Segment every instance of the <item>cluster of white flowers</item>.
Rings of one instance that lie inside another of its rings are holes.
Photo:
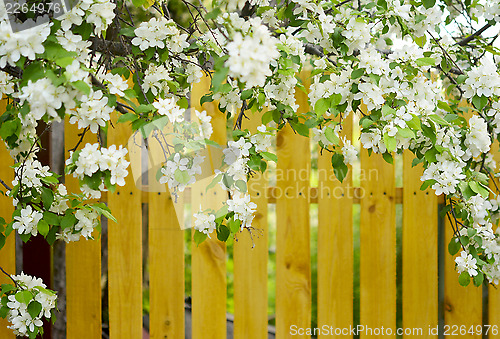
[[[169,120],[172,124],[184,122],[184,114],[185,110],[180,108],[177,104],[177,99],[174,97],[163,99],[158,99],[158,101],[153,103],[153,106],[158,110],[158,114],[167,116]]]
[[[39,120],[46,114],[52,119],[57,121],[61,119],[56,111],[61,108],[64,102],[68,99],[68,95],[66,93],[66,88],[63,86],[55,86],[49,78],[42,78],[34,82],[29,80],[26,86],[22,87],[20,93],[16,93],[16,95],[20,100],[22,105],[26,100],[30,106],[30,110],[29,115],[33,117],[35,120]]]
[[[175,23],[171,20],[168,20],[163,17],[158,18],[153,18],[147,22],[143,22],[134,31],[136,36],[132,40],[132,44],[139,47],[143,51],[151,47],[157,47],[161,49],[167,47],[168,51],[175,53],[180,53],[190,45],[187,41],[188,35],[186,34],[180,34],[180,31],[175,27]]]
[[[43,326],[42,318],[50,319],[52,311],[55,309],[57,295],[52,291],[46,289],[46,286],[40,278],[36,278],[22,273],[20,275],[12,276],[12,278],[17,284],[18,289],[15,290],[15,293],[9,295],[7,305],[9,309],[7,316],[7,320],[13,325],[7,327],[12,329],[15,335],[22,336],[30,336],[30,333],[38,333],[38,328]],[[31,309],[39,309],[39,313],[32,317],[29,310],[29,305],[37,305],[34,307],[32,306]]]
[[[464,156],[464,161],[471,156],[475,158],[479,157],[482,153],[487,153],[490,149],[491,142],[487,128],[487,125],[483,118],[475,115],[469,119],[469,129],[466,136],[464,143],[467,148],[466,156]]]
[[[56,234],[56,238],[64,240],[67,243],[74,241],[78,241],[82,235],[86,239],[92,239],[92,233],[95,228],[99,225],[99,214],[95,210],[84,208],[86,209],[79,209],[75,212],[75,216],[78,221],[73,227],[68,228],[64,228],[61,233]]]
[[[33,28],[13,33],[10,24],[5,20],[0,20],[0,68],[4,68],[8,64],[12,66],[23,56],[30,60],[34,60],[37,54],[42,54],[45,50],[43,45],[50,33],[50,24],[44,24],[33,27]]]
[[[168,86],[167,81],[172,80],[166,68],[162,65],[157,66],[150,64],[145,72],[142,84],[142,89],[146,92],[150,91],[156,96],[163,92],[168,93]]]
[[[195,114],[199,121],[199,134],[201,139],[205,139],[203,138],[209,139],[213,132],[213,128],[211,122],[212,117],[208,115],[207,115],[206,111],[199,112],[198,110],[195,110]]]
[[[27,159],[24,163],[19,165],[15,170],[15,177],[12,183],[15,186],[19,184],[19,178],[21,178],[21,185],[24,188],[34,188],[38,189],[42,185],[41,178],[51,176],[50,170],[49,166],[43,166],[38,160],[34,159]]]
[[[200,212],[198,213],[192,214],[195,219],[194,226],[195,230],[205,234],[210,238],[210,234],[216,229],[215,216],[214,214],[208,214]]]
[[[344,137],[345,138],[342,138],[343,142],[342,153],[344,157],[346,164],[350,164],[352,165],[357,161],[358,157],[358,152],[354,145],[352,145],[351,141]]]
[[[480,96],[490,97],[493,95],[500,95],[500,77],[496,65],[486,57],[479,66],[473,66],[467,74],[467,77],[463,85],[464,95],[466,98],[470,98],[475,95]]]
[[[101,90],[93,91],[88,95],[84,95],[81,99],[82,103],[73,113],[69,120],[71,124],[79,123],[78,124],[79,129],[89,128],[93,133],[97,133],[99,127],[104,127],[110,119],[110,115],[113,111],[112,107],[108,106],[108,98],[104,96]]]
[[[465,271],[471,276],[476,276],[478,272],[477,271],[478,268],[476,264],[477,260],[476,259],[472,257],[472,255],[464,251],[462,251],[460,256],[455,259],[457,269],[458,273],[461,273]]]
[[[110,171],[111,177],[109,182],[113,185],[125,186],[125,178],[128,174],[127,168],[130,163],[124,159],[128,151],[121,144],[117,150],[116,144],[106,148],[100,148],[98,143],[93,144],[87,143],[83,149],[79,151],[78,158],[73,163],[73,153],[70,154],[70,158],[66,161],[66,165],[74,164],[76,167],[73,172],[73,176],[83,180],[85,176],[91,177],[95,173],[99,171]]]
[[[226,201],[228,208],[229,212],[234,212],[234,218],[241,221],[241,229],[246,227],[250,227],[254,217],[254,212],[256,211],[257,205],[250,201],[250,195],[246,194],[243,194],[239,192],[235,192],[232,196],[232,198]]]
[[[272,74],[270,67],[271,62],[279,57],[279,53],[276,47],[278,40],[272,36],[267,27],[262,24],[260,18],[254,18],[249,20],[251,27],[250,32],[245,35],[239,32],[235,33],[232,41],[226,45],[229,57],[226,63],[229,68],[229,75],[238,79],[245,84],[246,89],[256,86],[264,86],[267,77]]]
[[[202,173],[200,164],[203,163],[204,157],[199,155],[196,155],[192,157],[184,157],[179,153],[175,153],[166,163],[161,169],[162,176],[159,181],[162,184],[167,183],[169,188],[174,191],[178,191],[183,192],[186,187],[196,182],[196,175]]]
[[[434,180],[437,182],[432,185],[432,189],[435,190],[435,195],[448,194],[452,194],[456,192],[456,187],[460,182],[462,180],[466,178],[465,174],[463,172],[463,166],[458,162],[446,160],[444,161],[439,161],[435,163],[431,163],[424,172],[421,178],[422,181],[430,180]]]
[[[65,31],[69,31],[73,25],[80,26],[85,18],[86,23],[94,24],[94,33],[99,36],[112,23],[115,16],[115,12],[116,4],[110,1],[104,0],[83,0],[76,3],[76,4],[71,10],[67,11],[60,17],[61,23],[61,29]]]
[[[36,236],[38,233],[37,225],[42,218],[43,214],[37,210],[33,210],[31,206],[29,205],[20,210],[20,216],[15,216],[14,218],[15,222],[13,223],[12,228],[16,230],[20,234],[30,234]]]

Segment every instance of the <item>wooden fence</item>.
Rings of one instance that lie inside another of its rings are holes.
[[[422,337],[438,338],[428,331],[444,324],[469,327],[483,324],[500,325],[500,293],[489,286],[486,299],[481,288],[459,286],[453,258],[445,251],[442,264],[438,262],[438,248],[445,248],[451,237],[451,227],[445,225],[444,237],[438,237],[438,198],[430,191],[419,191],[421,168],[411,168],[411,156],[403,155],[403,188],[395,186],[395,167],[388,164],[379,156],[368,157],[367,151],[361,150],[361,178],[359,187],[353,187],[352,170],[342,184],[332,179],[333,173],[328,155],[318,155],[318,187],[310,187],[311,152],[309,139],[295,134],[288,126],[278,134],[276,144],[279,160],[276,171],[286,174],[278,178],[276,186],[270,188],[264,177],[250,180],[250,194],[258,207],[253,226],[263,232],[259,237],[254,237],[255,247],[245,231],[234,245],[234,338],[265,339],[268,334],[268,205],[276,203],[276,338],[304,338],[308,336],[293,336],[289,327],[307,328],[311,326],[312,303],[317,303],[318,326],[348,329],[353,326],[353,204],[360,204],[360,324],[373,329],[396,328],[397,299],[396,286],[397,274],[402,274],[402,326],[407,329],[422,328]],[[145,192],[136,186],[130,176],[126,185],[107,197],[107,202],[119,222],[108,226],[109,332],[112,339],[142,339],[142,245],[142,203],[148,203],[148,229],[150,308],[150,338],[184,338],[184,232],[180,229],[173,202],[167,192]],[[67,339],[101,339],[101,246],[106,246],[99,240],[71,243],[66,247]],[[199,246],[192,244],[192,337],[196,339],[224,339],[226,335],[226,247],[213,236]],[[318,256],[317,301],[311,298],[310,204],[318,204]],[[226,122],[214,104],[206,103],[203,108],[213,117],[214,141],[225,142]],[[402,271],[397,273],[396,257],[396,204],[403,205],[402,252]],[[15,254],[14,237],[10,237],[0,254],[0,265],[10,272],[15,272]],[[203,194],[212,194],[210,200],[215,204],[224,200],[224,194],[216,190],[206,193],[203,188],[194,187],[184,201],[195,206]],[[117,128],[109,130],[108,143],[126,144],[131,133],[129,126],[115,124]],[[0,174],[3,180],[10,181],[9,155],[2,148]],[[199,99],[209,88],[206,79],[194,88],[192,106],[199,109]],[[65,144],[72,148],[79,137],[75,126],[66,124]],[[11,214],[13,204],[1,196],[0,212],[2,216]],[[301,112],[308,112],[307,97],[298,90],[297,97]],[[243,126],[253,130],[261,123],[256,113]],[[0,338],[14,338],[3,320],[0,324]],[[65,177],[69,191],[77,191],[77,181],[71,177]],[[439,292],[438,267],[443,267],[444,290]],[[352,138],[352,120],[344,124],[343,134]],[[481,334],[468,334],[460,337],[481,338]],[[420,337],[414,332],[403,337]],[[444,321],[439,325],[440,313],[444,315]],[[88,136],[88,141],[95,142],[95,137]],[[365,332],[360,337],[372,337]],[[445,295],[440,304],[439,295]]]

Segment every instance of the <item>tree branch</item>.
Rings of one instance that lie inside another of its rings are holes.
[[[467,37],[456,43],[456,45],[463,46],[467,45],[467,44],[481,34],[490,27],[492,26],[492,25],[488,23],[485,25],[477,31]]]

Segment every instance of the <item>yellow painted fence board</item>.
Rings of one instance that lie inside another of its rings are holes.
[[[257,173],[248,182],[248,187],[252,202],[257,203],[257,209],[252,225],[252,235],[246,230],[237,235],[237,240],[234,244],[234,305],[235,309],[234,328],[234,339],[264,339],[268,337],[267,322],[267,292],[268,276],[267,272],[268,254],[267,202],[266,191],[268,185],[267,176],[261,173]],[[256,128],[261,124],[261,113],[246,112],[250,120],[243,119],[243,129],[247,128],[252,132],[256,132]]]
[[[383,328],[391,328],[393,334],[396,330],[396,245],[395,210],[395,191],[394,166],[385,162],[381,155],[375,154],[368,156],[367,150],[363,148],[361,152],[361,178],[360,229],[360,324],[374,330]],[[367,331],[361,333],[361,338],[368,338],[374,335]]]
[[[192,339],[226,339],[226,258],[225,243],[218,241],[215,231],[211,235],[211,239],[206,240],[198,246],[193,241],[192,247]],[[201,204],[203,209],[209,208],[218,210],[226,200],[227,194],[218,185],[206,192],[206,188],[211,179],[196,182],[192,187],[191,200],[191,213],[198,212]],[[213,135],[211,139],[224,146],[226,139],[226,118],[217,108],[216,103],[204,103],[203,108],[212,118]],[[199,102],[202,95],[209,92],[210,78],[204,77],[201,82],[193,86],[192,97],[192,107],[201,110]],[[220,153],[210,152],[212,163],[217,169],[222,160]]]
[[[0,266],[8,273],[12,275],[16,275],[15,250],[15,229],[6,240],[4,247],[0,251]],[[3,141],[0,144],[0,159],[2,159],[2,166],[0,166],[0,177],[5,183],[11,187],[11,183],[14,177],[12,168],[9,167],[13,165],[13,161],[8,152]],[[0,216],[4,218],[7,223],[11,221],[11,217],[13,210],[12,199],[4,196],[0,194]],[[11,330],[7,328],[9,324],[7,320],[0,318],[0,338],[13,339],[16,337]],[[13,283],[10,279],[2,273],[0,276],[0,284],[9,283]],[[7,102],[5,99],[0,101],[0,115],[5,112]],[[4,192],[7,190],[2,186],[0,190]]]
[[[499,331],[493,331],[491,328],[488,333],[488,338],[492,339],[496,339],[500,338],[500,291],[497,286],[488,285],[488,322],[484,325],[497,325],[496,329]],[[493,157],[497,164],[497,169],[500,164],[499,142],[495,140],[492,145],[492,151]],[[500,194],[496,189],[495,185],[490,179],[490,187],[496,194]],[[496,186],[499,187],[500,181],[496,178]],[[490,194],[491,198],[494,198],[493,194]],[[492,228],[495,229],[495,224]]]
[[[435,329],[438,324],[438,206],[438,200],[433,190],[429,188],[424,191],[420,190],[421,183],[420,178],[422,171],[422,164],[412,167],[413,154],[406,150],[403,156],[403,219],[402,242],[402,264],[403,328],[411,330],[416,329],[422,329],[422,333],[416,332],[403,336],[407,338],[415,338],[420,337],[437,338],[437,334],[432,336],[428,331],[430,327]]]
[[[454,260],[460,253],[452,257],[447,250],[448,244],[453,235],[453,230],[447,217],[444,221],[445,233],[445,238],[444,249],[446,250],[445,257],[444,277],[445,281],[444,312],[445,325],[449,326],[448,334],[451,334],[456,326],[459,330],[454,333],[459,333],[460,326],[467,328],[468,331],[471,326],[482,325],[482,288],[475,287],[471,281],[470,285],[466,287],[461,286],[458,281],[458,274],[455,268],[455,264]],[[473,335],[469,333],[460,336],[460,338],[481,338],[481,335]]]
[[[155,138],[150,137],[148,144],[148,157],[149,161],[148,174],[148,186],[150,190],[148,202],[149,224],[149,256],[150,320],[149,332],[151,339],[178,338],[184,338],[184,233],[181,228],[184,218],[182,196],[177,199],[179,213],[177,215],[173,200],[166,184],[160,184],[156,179],[156,173],[164,157],[161,146]]]
[[[125,186],[117,188],[113,194],[108,194],[108,204],[118,223],[108,220],[108,272],[109,304],[109,326],[111,339],[136,339],[142,337],[142,222],[141,191],[136,187],[132,173],[132,166],[141,166],[140,152],[134,147],[134,143],[141,144],[140,134],[136,136],[135,142],[128,142],[132,134],[130,125],[124,124],[116,124],[116,115],[113,120],[115,127],[108,130],[108,146],[114,144],[127,146],[129,151],[128,158],[131,162]]]
[[[299,328],[309,328],[311,321],[311,278],[309,222],[309,192],[310,150],[309,139],[294,133],[288,124],[284,129],[278,133],[276,142],[278,159],[277,170],[277,187],[279,194],[276,203],[276,312],[276,338],[306,338],[307,336],[293,336],[293,324]],[[300,113],[309,111],[306,94],[297,89],[296,97]]]
[[[349,328],[353,323],[353,209],[352,180],[352,170],[350,166],[348,174],[341,184],[335,176],[331,161],[331,153],[325,151],[318,156],[318,188],[317,193],[318,205],[318,324],[320,328],[325,325],[337,328]],[[342,136],[352,139],[352,113],[343,122]],[[319,336],[320,338],[332,336],[324,334]],[[338,337],[353,337],[349,334]]]
[[[82,238],[77,242],[73,242],[66,244],[66,304],[67,334],[67,339],[80,339],[84,333],[85,338],[93,339],[102,338],[101,295],[101,237],[95,230],[94,235],[95,240],[86,240]],[[84,130],[79,130],[76,125],[70,124],[66,119],[65,128],[65,159],[69,158],[69,150],[74,148],[77,145],[80,138],[79,134]],[[69,193],[80,193],[78,180],[71,175],[67,175],[65,179],[65,184]],[[96,143],[96,136],[89,131],[86,134],[79,147],[80,150],[87,143]]]

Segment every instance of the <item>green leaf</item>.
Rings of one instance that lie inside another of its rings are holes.
[[[334,93],[331,97],[331,106],[337,106],[342,100],[342,95],[338,93]]]
[[[488,102],[488,97],[484,96],[479,97],[476,95],[472,98],[472,102],[475,108],[481,111],[487,104]]]
[[[205,20],[212,20],[217,18],[221,13],[221,9],[219,7],[215,7],[213,10],[205,15]]]
[[[226,241],[228,238],[230,234],[230,230],[224,225],[222,225],[216,229],[217,235],[218,240],[222,241]]]
[[[5,319],[7,316],[10,309],[6,306],[2,306],[0,309],[0,317]]]
[[[387,163],[392,164],[393,164],[393,157],[391,153],[386,153],[388,152],[382,154],[383,158]]]
[[[2,284],[1,287],[1,293],[2,295],[11,291],[17,290],[15,289],[17,288],[13,285],[11,284]]]
[[[315,103],[314,110],[317,116],[323,116],[325,113],[330,107],[331,102],[329,99],[325,98],[321,98]]]
[[[453,237],[448,245],[448,251],[452,256],[458,253],[461,248],[461,246],[460,242],[456,241],[458,239],[454,238]]]
[[[207,236],[206,234],[201,232],[197,230],[195,230],[194,234],[193,239],[197,246],[198,245],[202,243],[202,242],[206,240]]]
[[[17,292],[15,295],[15,299],[20,303],[22,303],[28,305],[33,298],[33,297],[32,293],[26,290],[24,290]]]
[[[307,137],[309,136],[309,129],[306,124],[300,123],[296,123],[292,121],[289,121],[290,124],[293,129],[300,135]]]
[[[269,152],[260,152],[263,158],[269,161],[277,162],[278,161],[278,157],[274,154]]]
[[[50,228],[48,223],[43,219],[42,219],[38,222],[37,227],[38,231],[41,235],[45,237],[49,232]]]
[[[190,176],[188,172],[186,171],[181,171],[180,169],[176,169],[176,170],[174,173],[174,177],[178,182],[182,184],[186,184],[189,182],[190,178]]]
[[[440,108],[450,113],[453,113],[453,111],[450,106],[446,102],[442,101],[438,101],[438,105],[437,103],[438,108]]]
[[[6,139],[10,136],[15,134],[17,135],[20,128],[21,127],[19,119],[14,119],[16,120],[9,120],[2,123],[0,129],[0,137],[5,140]]]
[[[462,272],[459,277],[459,284],[464,287],[469,285],[470,281],[470,277],[468,273],[469,272]]]
[[[115,217],[111,214],[111,212],[108,207],[103,203],[99,203],[91,205],[90,206],[91,208],[96,211],[110,220],[115,221],[113,222],[117,223],[117,221]]]
[[[38,317],[38,316],[42,310],[42,304],[37,301],[34,300],[30,302],[27,308],[28,312],[32,318],[34,318]]]
[[[71,227],[76,224],[78,220],[74,215],[73,213],[69,213],[67,212],[65,216],[61,219],[61,223],[60,224],[62,229],[70,228]]]
[[[478,274],[477,275],[473,277],[473,281],[475,286],[478,287],[482,285],[484,280],[484,274],[482,272],[478,272]]]
[[[138,119],[137,115],[133,113],[130,112],[128,113],[123,114],[118,118],[117,123],[123,123],[128,121],[132,121]]]
[[[56,226],[60,224],[60,217],[52,212],[46,211],[43,213],[43,220],[45,220],[49,225],[53,225]]]
[[[386,133],[384,133],[383,137],[384,143],[386,146],[388,152],[391,152],[395,150],[397,146],[397,141],[395,137],[392,137],[390,136]]]
[[[331,159],[333,170],[334,168],[334,173],[337,178],[340,182],[343,182],[343,180],[346,176],[348,172],[348,168],[346,164],[344,162],[344,156],[341,154],[334,153],[336,154],[333,154]]]
[[[75,59],[72,57],[62,57],[64,58],[60,58],[55,61],[58,66],[65,68],[70,65],[72,64]]]
[[[236,234],[237,233],[241,230],[240,225],[241,227],[241,222],[239,219],[233,220],[235,219],[231,219],[228,221],[228,225],[231,232]]]
[[[402,128],[398,127],[398,133],[401,137],[406,138],[413,138],[415,137],[415,133],[409,128]]]
[[[472,191],[484,197],[482,198],[488,198],[489,194],[488,190],[476,181],[470,181],[469,183],[469,187],[470,187]]]
[[[90,87],[88,84],[81,80],[77,80],[79,81],[71,82],[71,85],[76,89],[77,89],[83,93],[88,96],[90,93],[91,88]]]
[[[328,126],[328,127],[325,128],[325,136],[331,143],[335,145],[339,145],[340,141],[333,128],[332,128]]]
[[[412,115],[412,120],[406,122],[407,126],[412,129],[417,130],[421,130],[421,123],[420,118],[415,115]]]
[[[415,60],[415,63],[419,66],[434,66],[436,62],[437,61],[433,58],[429,57],[423,57]]]
[[[394,115],[396,114],[396,110],[387,105],[383,105],[385,106],[382,106],[382,115],[385,116],[390,115]]]
[[[449,126],[449,122],[448,122],[441,117],[436,114],[434,114],[429,116],[431,120],[432,120],[440,125]]]
[[[436,0],[423,0],[423,4],[426,9],[428,9],[434,6],[436,2]]]
[[[247,186],[245,181],[241,180],[237,180],[235,183],[235,185],[238,189],[239,191],[244,193],[247,192]]]
[[[54,200],[54,198],[53,191],[50,189],[46,187],[42,187],[42,189],[41,196],[44,208],[48,210],[51,206]]]
[[[365,69],[363,68],[357,68],[359,69],[354,69],[351,74],[351,79],[355,79],[359,78],[364,75],[365,71]]]

